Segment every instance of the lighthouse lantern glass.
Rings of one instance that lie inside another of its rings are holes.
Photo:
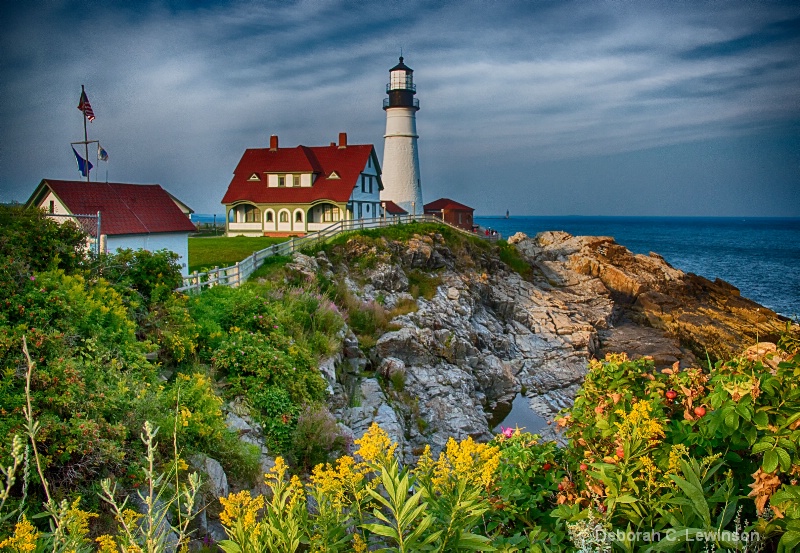
[[[412,89],[412,75],[402,70],[390,71],[390,85],[391,89]]]

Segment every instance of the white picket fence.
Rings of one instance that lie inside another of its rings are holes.
[[[342,233],[383,227],[414,222],[432,222],[446,225],[464,234],[490,240],[497,240],[500,235],[488,236],[480,233],[476,234],[452,225],[431,214],[413,216],[409,215],[386,218],[360,219],[339,221],[317,232],[310,233],[302,237],[292,238],[285,242],[269,246],[252,254],[243,260],[229,267],[211,269],[205,272],[195,272],[183,278],[183,285],[175,290],[176,292],[199,293],[204,289],[218,285],[236,287],[244,283],[269,257],[287,255],[304,248],[323,243],[329,239]]]

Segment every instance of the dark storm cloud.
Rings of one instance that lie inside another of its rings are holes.
[[[326,144],[347,130],[351,142],[373,142],[381,155],[384,115],[381,105],[388,73],[402,48],[414,72],[422,108],[417,117],[425,199],[450,195],[487,213],[505,212],[508,197],[515,197],[518,213],[603,213],[718,214],[800,215],[800,165],[792,145],[800,118],[800,7],[790,2],[416,2],[363,2],[310,0],[297,2],[63,2],[7,4],[0,8],[5,26],[0,42],[2,142],[0,153],[0,200],[25,200],[41,178],[77,178],[69,142],[82,138],[81,114],[75,107],[83,83],[98,117],[90,127],[90,138],[99,138],[110,154],[109,180],[161,183],[201,213],[221,210],[218,203],[244,148],[266,145],[269,134],[278,133],[282,146]],[[105,179],[105,164],[97,163],[96,178]],[[717,193],[730,182],[731,195]]]

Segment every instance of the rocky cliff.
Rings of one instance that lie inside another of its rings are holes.
[[[546,232],[531,238],[518,233],[509,240],[516,252],[506,250],[525,268],[518,273],[503,262],[501,249],[466,237],[446,238],[435,232],[401,240],[354,238],[312,258],[297,253],[290,268],[304,274],[323,273],[327,279],[340,282],[360,301],[379,305],[388,312],[399,305],[409,306],[391,321],[391,326],[365,354],[352,336],[348,338],[339,371],[327,371],[335,394],[332,403],[340,420],[357,436],[375,419],[399,442],[406,457],[416,455],[425,443],[441,450],[449,437],[490,439],[494,415],[521,393],[526,397],[532,410],[548,420],[570,403],[583,378],[588,360],[612,352],[627,352],[631,357],[652,356],[658,366],[698,364],[698,359],[732,356],[760,339],[775,338],[786,322],[769,310],[742,297],[732,285],[681,272],[656,254],[635,255],[608,237],[575,237],[562,232]],[[429,290],[421,294],[419,282],[427,283]],[[546,425],[539,432],[554,437]]]

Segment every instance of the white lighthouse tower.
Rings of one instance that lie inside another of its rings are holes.
[[[389,97],[384,99],[383,108],[386,112],[386,126],[382,173],[383,191],[380,196],[384,200],[391,200],[411,214],[423,213],[423,205],[417,141],[418,137],[416,127],[416,113],[419,109],[419,101],[415,98],[416,88],[413,82],[413,70],[405,65],[401,56],[397,65],[390,70],[390,80],[386,88]]]

